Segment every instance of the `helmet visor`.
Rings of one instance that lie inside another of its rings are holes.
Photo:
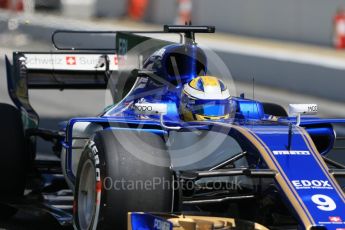
[[[194,100],[194,104],[193,102],[191,102],[190,107],[191,111],[195,114],[198,114],[208,116],[223,116],[230,113],[231,108],[229,100]]]

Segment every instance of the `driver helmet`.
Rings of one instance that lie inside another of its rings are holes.
[[[212,76],[199,76],[184,85],[183,88],[180,103],[180,115],[184,121],[196,121],[215,120],[226,119],[230,117],[231,108],[230,95],[229,91],[225,85],[221,80],[216,77]]]

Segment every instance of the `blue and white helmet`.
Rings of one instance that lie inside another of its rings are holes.
[[[221,80],[216,77],[210,76],[199,76],[184,85],[181,98],[180,108],[181,116],[185,121],[206,120],[225,119],[229,118],[231,110],[230,93],[225,84]]]

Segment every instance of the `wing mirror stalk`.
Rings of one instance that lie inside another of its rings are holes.
[[[289,107],[289,116],[296,116],[297,119],[296,126],[300,126],[301,120],[301,115],[316,115],[318,111],[318,105],[316,104],[290,104]]]

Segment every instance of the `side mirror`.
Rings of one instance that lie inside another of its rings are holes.
[[[316,104],[290,104],[289,106],[288,113],[289,111],[289,116],[297,116],[297,121],[296,125],[298,126],[300,125],[301,117],[302,113],[304,115],[316,115],[318,111],[318,105]]]

